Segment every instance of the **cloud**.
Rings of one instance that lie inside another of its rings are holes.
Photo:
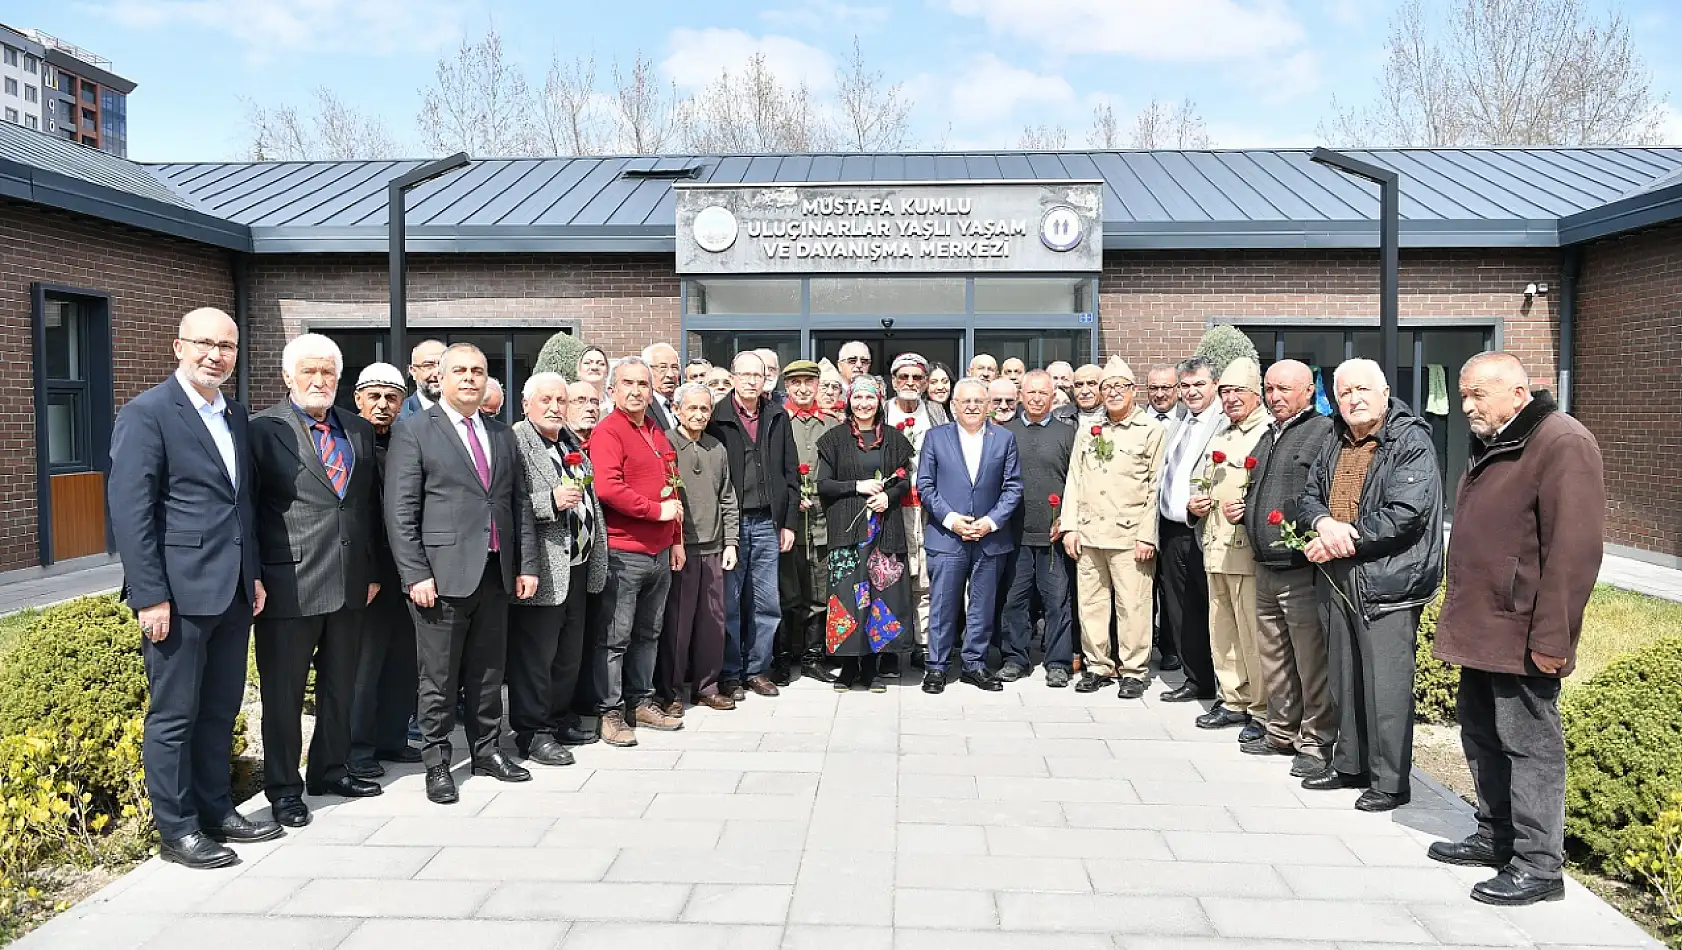
[[[763,11],[758,15],[766,22],[782,29],[815,30],[836,26],[858,30],[867,30],[886,22],[891,17],[891,10],[885,6],[868,6],[839,3],[820,8],[813,7],[773,9]]]
[[[1338,25],[1347,28],[1362,28],[1384,15],[1384,6],[1372,0],[1322,0],[1321,7],[1325,15]]]
[[[1322,86],[1319,59],[1313,50],[1303,50],[1279,60],[1258,59],[1242,65],[1244,79],[1259,89],[1263,101],[1276,105],[1300,99],[1318,91]]]
[[[296,52],[351,52],[380,55],[428,52],[459,38],[465,4],[460,0],[185,0],[114,0],[92,6],[95,11],[126,27],[149,30],[186,26],[226,35],[245,48],[246,55],[255,60],[270,60]]]
[[[1076,94],[1070,83],[1061,76],[1037,73],[1008,63],[988,51],[966,61],[967,79],[957,84],[948,83],[953,117],[962,123],[1008,119],[1023,105],[1059,107],[1075,102]]]
[[[1031,42],[1055,53],[1124,54],[1157,61],[1210,61],[1251,57],[1258,52],[1294,46],[1304,40],[1304,28],[1281,0],[1060,0],[944,0],[953,13],[983,19],[992,31],[1018,42]]]
[[[833,88],[836,63],[831,55],[822,50],[790,37],[772,34],[756,36],[740,30],[716,28],[696,29],[680,28],[672,31],[668,41],[669,55],[660,65],[663,70],[682,90],[698,90],[715,81],[724,69],[738,69],[755,54],[762,54],[772,74],[781,82],[792,85],[804,82],[813,93],[823,94]]]

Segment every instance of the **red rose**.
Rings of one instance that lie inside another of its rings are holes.
[[[906,477],[906,470],[902,467],[896,469],[893,474],[893,477],[902,479]]]
[[[1280,526],[1284,521],[1284,517],[1281,510],[1273,510],[1267,517],[1268,524],[1272,526]]]
[[[583,459],[581,454],[577,452],[568,452],[564,459],[565,464],[569,466],[576,466],[582,464]]]
[[[1060,495],[1053,493],[1048,498],[1049,503],[1052,507],[1056,507],[1060,505],[1061,501]]]
[[[1101,435],[1102,427],[1096,424],[1092,426],[1091,425],[1090,434],[1095,437]]]
[[[1215,465],[1223,464],[1228,460],[1226,455],[1223,451],[1217,450],[1211,453],[1211,460]]]
[[[903,433],[907,427],[908,423],[908,420],[903,420],[896,424],[895,428],[899,431]]]
[[[1254,470],[1259,464],[1257,459],[1252,456],[1246,456],[1244,463],[1244,468],[1247,470]]]
[[[907,417],[902,423],[904,428],[913,428],[917,422],[914,417]]]
[[[799,474],[803,476],[809,475],[811,471],[811,466],[807,463],[801,463],[798,467]]]

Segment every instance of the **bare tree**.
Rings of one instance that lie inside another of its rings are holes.
[[[909,145],[910,133],[909,115],[914,103],[904,95],[903,83],[886,85],[883,72],[867,70],[859,39],[855,34],[850,59],[836,74],[838,111],[840,115],[838,139],[841,148],[860,152],[897,150]]]
[[[539,99],[538,130],[541,144],[549,155],[598,155],[606,146],[606,124],[597,95],[595,57],[576,57],[563,64],[558,56],[553,54],[543,89]]]
[[[835,136],[804,83],[786,87],[775,77],[762,53],[755,53],[739,71],[721,70],[720,77],[684,105],[680,116],[685,147],[695,151],[757,153],[785,151],[820,151],[833,147]]]
[[[1025,126],[1016,146],[1021,150],[1057,150],[1067,148],[1068,131],[1061,125],[1050,125],[1042,124],[1038,126],[1029,125]]]
[[[1213,147],[1214,143],[1208,134],[1206,126],[1193,101],[1188,98],[1169,108],[1155,98],[1134,117],[1130,146],[1139,149],[1205,149]]]
[[[1615,9],[1598,18],[1581,0],[1444,0],[1451,5],[1442,16],[1436,0],[1407,0],[1391,21],[1386,61],[1373,102],[1363,107],[1343,108],[1334,99],[1331,118],[1320,125],[1321,136],[1342,146],[1537,146],[1655,144],[1661,139],[1664,98],[1653,91],[1650,72],[1633,45],[1627,21]]]
[[[659,80],[655,64],[639,51],[628,69],[622,71],[617,61],[613,69],[614,86],[611,105],[617,148],[639,155],[654,154],[664,151],[677,136],[679,113],[679,102],[675,84]]]
[[[543,148],[532,122],[532,97],[524,75],[505,55],[500,35],[493,24],[477,43],[464,36],[455,55],[438,59],[432,87],[422,90],[423,102],[418,118],[423,143],[434,152],[466,151],[475,156],[514,156],[532,154]]]
[[[397,157],[399,148],[388,127],[375,115],[363,112],[345,104],[335,93],[323,86],[312,89],[313,109],[302,110],[290,104],[265,106],[248,99],[244,103],[250,139],[247,155],[255,161],[289,161],[383,159]]]
[[[1087,145],[1092,148],[1105,149],[1121,148],[1121,137],[1120,126],[1112,103],[1106,99],[1093,108],[1093,122],[1088,134]]]

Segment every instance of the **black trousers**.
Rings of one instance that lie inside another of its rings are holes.
[[[1422,608],[1401,609],[1367,620],[1354,612],[1322,575],[1316,583],[1323,628],[1325,632],[1331,685],[1338,705],[1340,726],[1331,764],[1345,774],[1370,774],[1372,788],[1396,795],[1410,790],[1417,627]],[[1354,597],[1353,566],[1337,560],[1328,569],[1345,596]]]
[[[1558,704],[1562,681],[1555,677],[1515,675],[1462,668],[1457,704],[1463,747],[1477,790],[1479,835],[1500,851],[1512,850],[1512,865],[1544,879],[1559,880],[1562,875],[1564,836],[1566,765],[1564,742]]]
[[[593,670],[596,655],[603,647],[607,627],[611,617],[611,611],[602,592],[586,595],[581,605],[583,628],[582,665],[571,697],[569,713],[573,718],[598,715],[601,702]]]
[[[428,768],[452,762],[450,736],[455,726],[455,708],[458,690],[465,694],[467,721],[463,724],[474,760],[487,758],[497,750],[502,714],[501,694],[506,654],[508,595],[503,585],[499,566],[494,555],[488,561],[478,589],[467,597],[439,598],[431,608],[421,608],[409,603],[415,623],[419,679],[417,717],[423,744],[423,760]]]
[[[828,584],[826,573],[826,548],[820,545],[808,546],[798,541],[791,551],[779,556],[779,589],[782,620],[774,639],[774,658],[785,663],[798,662],[807,657],[822,657],[825,653],[824,630]]]
[[[351,708],[350,763],[373,763],[381,752],[402,751],[408,744],[407,725],[416,708],[417,661],[414,625],[400,584],[394,581],[385,585],[365,612]]]
[[[143,638],[143,658],[150,698],[144,726],[143,752],[148,794],[161,838],[173,839],[200,832],[203,826],[217,824],[232,812],[230,763],[233,725],[243,697],[253,607],[240,591],[224,613],[213,616],[182,616],[172,611],[169,636],[157,644]]]
[[[257,618],[254,645],[261,693],[265,794],[270,801],[302,795],[305,787],[298,768],[303,753],[301,719],[310,669],[315,668],[316,722],[309,749],[307,777],[310,784],[343,778],[350,745],[350,720],[365,609],[347,608],[328,614],[298,618]]]
[[[1201,695],[1214,695],[1217,687],[1212,661],[1208,623],[1209,601],[1203,556],[1192,528],[1166,518],[1159,518],[1158,569],[1162,591],[1161,610],[1162,625],[1182,661],[1186,681]]]
[[[1045,619],[1044,665],[1048,668],[1071,669],[1074,648],[1070,572],[1067,557],[1059,543],[1046,545],[1019,545],[1009,557],[1001,584],[1006,592],[1001,600],[998,638],[1002,661],[1031,670],[1030,650],[1034,626],[1032,609],[1036,600]]]
[[[576,684],[582,654],[583,626],[581,613],[576,623],[568,624],[568,607],[564,604],[547,606],[510,605],[508,613],[506,680],[508,688],[509,724],[519,748],[526,748],[538,733],[553,730],[552,720],[558,697],[563,694],[570,699]],[[568,600],[576,599],[582,604],[587,576],[587,564],[571,569]]]

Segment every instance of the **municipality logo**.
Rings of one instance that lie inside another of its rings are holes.
[[[1057,252],[1069,251],[1077,247],[1083,239],[1082,218],[1071,206],[1059,205],[1048,210],[1043,216],[1040,229],[1040,239],[1047,248]]]
[[[712,205],[697,213],[693,222],[693,233],[696,244],[704,250],[713,253],[723,252],[733,245],[738,235],[738,223],[732,212],[720,205]]]

